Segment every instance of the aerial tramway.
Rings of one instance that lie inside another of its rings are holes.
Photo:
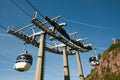
[[[45,22],[41,22],[38,18],[37,19],[35,14],[34,18],[32,17],[32,19],[31,24],[22,28],[16,30],[12,29],[7,30],[8,33],[17,37],[20,39],[21,39],[27,44],[31,44],[39,48],[38,57],[37,66],[36,71],[35,80],[39,80],[39,75],[41,78],[40,80],[43,80],[44,66],[44,51],[47,51],[58,54],[62,54],[63,55],[64,63],[64,79],[66,80],[70,80],[67,78],[70,78],[69,71],[68,59],[67,56],[70,55],[75,55],[76,53],[77,63],[78,61],[79,77],[82,79],[80,80],[84,80],[84,76],[82,71],[82,67],[80,59],[79,52],[87,52],[91,50],[92,50],[92,45],[86,44],[88,45],[83,44],[80,40],[74,39],[72,39],[66,31],[61,27],[66,25],[66,23],[62,23],[58,24],[56,21],[60,18],[58,17],[54,19],[51,19],[47,16],[43,16],[43,14],[34,7],[30,2],[31,1],[26,0],[44,19],[45,19]],[[30,68],[32,64],[33,60],[32,55],[28,53],[26,49],[26,45],[25,45],[23,53],[18,55],[14,64],[14,69],[21,72],[28,71]],[[49,36],[54,38],[61,43],[61,45],[56,45],[63,48],[61,49],[63,50],[55,49],[57,47],[49,47],[45,45],[45,35],[48,34]],[[11,0],[14,4],[30,17],[32,16],[30,15],[28,13],[17,4],[16,4],[14,0]],[[23,33],[24,28],[25,29],[31,29],[33,33],[28,35]],[[89,59],[91,64],[94,65],[98,64],[94,61],[97,61],[97,58],[94,57]],[[37,38],[36,36],[42,37],[38,40],[35,38]],[[44,24],[49,23],[50,25],[49,27]],[[36,28],[40,30],[36,32],[34,28]],[[67,76],[66,78],[66,74],[67,72]],[[94,58],[96,59],[93,59]]]
[[[17,57],[15,62],[14,65],[14,69],[21,72],[28,71],[30,68],[32,64],[33,60],[32,55],[27,52],[26,50],[26,46],[25,44],[24,50],[25,51],[17,56],[19,57]]]
[[[100,57],[99,54],[97,57],[96,52],[96,48],[94,48],[94,52],[93,57],[92,55],[89,59],[89,62],[91,66],[98,66],[99,65],[99,61]]]

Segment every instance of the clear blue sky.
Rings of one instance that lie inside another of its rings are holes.
[[[97,53],[101,53],[101,54],[110,46],[112,42],[111,39],[114,38],[120,38],[120,10],[120,1],[118,0],[33,0],[28,0],[30,1],[45,15],[46,15],[52,18],[53,17],[60,15],[62,15],[61,21],[65,21],[68,25],[65,28],[68,33],[71,33],[77,31],[78,33],[77,38],[88,38],[87,42],[85,43],[92,43],[94,47],[98,48],[97,49]],[[39,49],[29,45],[27,49],[29,53],[33,55],[34,60],[32,66],[28,72],[21,73],[14,70],[13,69],[13,65],[17,55],[23,52],[23,42],[20,40],[14,37],[5,36],[1,35],[2,34],[8,35],[1,27],[0,29],[0,80],[34,80],[34,76],[36,65],[36,61],[38,50]],[[31,18],[30,18],[13,4],[10,0],[0,0],[0,24],[7,28],[9,25],[14,24],[20,27],[22,27],[30,23],[31,22]],[[61,55],[51,54],[50,52],[46,52],[45,75],[45,80],[63,80],[63,60]],[[83,69],[85,76],[88,75],[93,67],[90,66],[88,61],[89,57],[93,55],[93,51],[92,51],[85,53],[81,54]],[[74,56],[69,56],[69,60],[70,70],[71,80],[79,80],[77,69],[76,57]],[[25,10],[31,15],[33,15],[34,11],[24,0],[15,0],[21,5],[22,5]],[[39,15],[38,14],[39,20],[43,20],[41,16]]]

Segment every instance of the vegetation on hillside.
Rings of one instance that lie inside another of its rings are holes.
[[[119,64],[120,56],[120,41],[115,44],[112,44],[103,54],[100,60],[101,60],[101,65],[98,66],[91,70],[91,72],[87,77],[85,80],[120,80],[120,62]]]
[[[112,44],[104,53],[102,57],[104,58],[108,58],[109,53],[108,55],[108,53],[113,50],[119,47],[120,47],[120,41],[115,44]]]

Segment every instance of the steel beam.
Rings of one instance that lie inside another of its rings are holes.
[[[33,19],[32,22],[34,24],[40,28],[44,31],[51,36],[52,36],[66,45],[70,47],[75,50],[78,50],[82,52],[86,52],[90,50],[88,49],[82,48],[78,46],[67,40],[63,38],[63,37],[53,33],[50,29],[43,24],[42,25],[42,21],[41,23],[38,19]]]
[[[16,32],[12,30],[8,30],[7,32],[12,35],[17,37],[21,39],[29,44],[30,44],[34,46],[39,48],[39,44],[41,43],[39,43],[35,40],[31,40],[33,39],[28,36],[22,33]],[[56,54],[63,54],[63,52],[56,49],[50,48],[45,46],[45,50]],[[70,55],[75,55],[73,54],[69,51],[67,51],[67,54]]]

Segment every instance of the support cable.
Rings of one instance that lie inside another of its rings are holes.
[[[14,36],[3,34],[0,33],[0,36],[8,37],[12,37]],[[6,31],[7,31],[7,28],[6,28],[1,25],[0,26],[0,27]]]
[[[43,14],[33,5],[30,1],[26,0],[29,4],[30,5],[40,14],[43,18],[45,18]]]
[[[24,45],[23,51],[26,55],[27,54],[27,50],[26,49],[28,44],[25,42]]]
[[[14,4],[23,12],[28,16],[31,18],[33,17],[20,6],[13,0],[10,1]]]
[[[1,28],[7,31],[7,28],[6,28],[1,25],[0,26]]]

